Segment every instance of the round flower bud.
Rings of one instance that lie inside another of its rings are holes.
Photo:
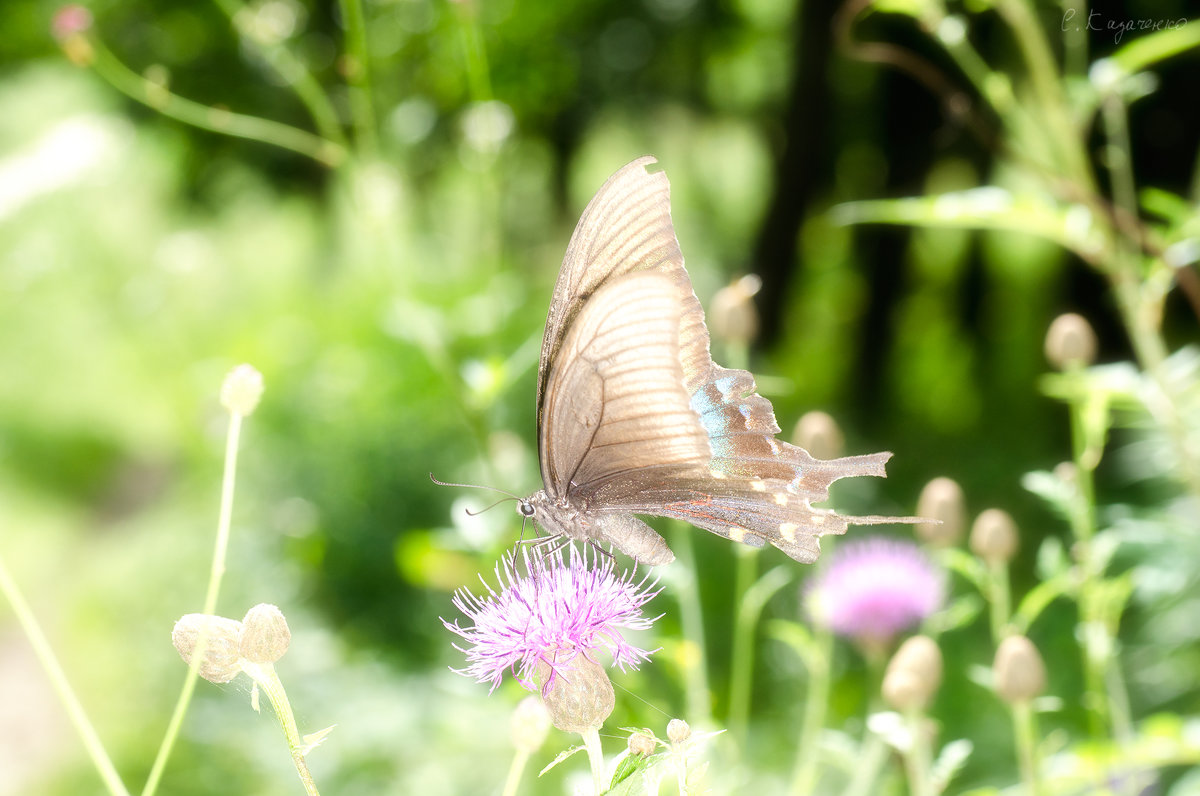
[[[1059,316],[1051,323],[1046,336],[1044,345],[1046,358],[1053,366],[1061,370],[1090,365],[1096,359],[1097,343],[1095,333],[1086,319],[1076,313],[1068,313]]]
[[[753,340],[758,332],[759,320],[753,297],[761,288],[761,279],[757,275],[749,274],[720,289],[715,295],[711,303],[709,317],[713,335],[729,344],[747,345]]]
[[[893,708],[902,711],[922,709],[928,705],[940,686],[943,666],[941,653],[936,643],[930,637],[918,635],[907,639],[900,647],[890,661],[886,670],[882,686],[882,696]]]
[[[202,661],[199,666],[199,675],[210,682],[223,683],[231,681],[240,671],[238,646],[242,623],[232,619],[204,614],[194,613],[183,616],[176,624],[172,632],[172,642],[184,661],[190,665],[201,635],[206,638]]]
[[[915,533],[923,541],[933,547],[950,547],[958,543],[962,536],[966,523],[965,501],[962,488],[952,479],[945,477],[938,477],[927,483],[919,496],[917,506],[917,516],[931,521],[917,523]]]
[[[220,399],[222,405],[231,413],[243,416],[251,414],[257,406],[264,390],[263,378],[260,372],[248,364],[241,364],[234,368],[226,377],[221,388]]]
[[[1019,537],[1017,528],[1011,516],[1001,509],[992,508],[984,511],[978,516],[973,524],[969,538],[969,545],[972,552],[989,564],[994,565],[1008,563],[1015,555],[1019,546]]]
[[[827,413],[820,411],[809,411],[798,420],[792,435],[792,443],[804,449],[818,459],[832,459],[841,456],[844,448],[844,438],[836,421]]]
[[[511,737],[514,747],[531,754],[539,749],[545,741],[551,724],[550,712],[538,697],[531,695],[519,702],[512,714],[510,723]]]
[[[668,723],[667,730],[667,736],[669,741],[674,744],[678,744],[687,740],[690,736],[691,732],[690,727],[687,722],[681,719],[673,719]]]
[[[281,658],[289,648],[291,636],[285,617],[277,606],[266,604],[259,604],[249,609],[242,622],[242,630],[239,646],[240,656],[255,663],[262,664],[273,663]]]
[[[652,734],[645,732],[636,732],[631,734],[628,740],[628,749],[630,754],[642,757],[648,756],[654,752],[657,745],[656,740]]]
[[[1009,703],[1028,701],[1042,693],[1046,685],[1046,672],[1043,660],[1037,649],[1026,636],[1011,636],[1004,639],[998,647],[994,663],[994,684],[996,692],[1000,698]]]
[[[580,733],[586,730],[599,729],[615,708],[615,694],[605,668],[581,653],[576,655],[568,665],[561,665],[551,680],[547,689],[543,689],[543,700],[551,715],[554,726],[563,731]]]

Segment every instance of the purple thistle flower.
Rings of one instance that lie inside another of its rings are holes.
[[[813,621],[839,635],[870,643],[887,643],[900,632],[918,624],[941,607],[944,595],[943,574],[915,544],[881,537],[872,537],[844,545],[833,552],[827,566],[810,585],[805,596],[808,611]]]
[[[627,644],[619,630],[648,630],[654,620],[641,616],[643,606],[658,593],[648,576],[635,583],[632,571],[617,577],[611,557],[590,568],[587,558],[571,547],[569,564],[560,554],[545,557],[523,553],[525,575],[517,572],[514,555],[508,555],[495,567],[499,593],[481,579],[489,595],[481,598],[461,588],[452,602],[474,624],[465,628],[442,619],[444,626],[468,641],[469,647],[454,646],[466,654],[469,665],[458,673],[492,684],[492,691],[501,683],[504,671],[509,669],[527,690],[536,690],[533,680],[541,668],[543,696],[579,653],[595,663],[594,651],[603,648],[611,653],[615,666],[636,668],[653,653]]]

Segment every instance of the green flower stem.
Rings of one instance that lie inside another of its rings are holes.
[[[507,775],[503,791],[501,796],[516,796],[524,770],[530,757],[530,752],[526,749],[522,748],[518,748],[515,753]]]
[[[687,717],[705,727],[712,724],[710,695],[706,664],[707,650],[702,610],[696,572],[696,559],[691,528],[679,521],[672,521],[672,548],[680,553],[678,570],[684,573],[672,580],[678,591],[683,636],[688,648],[684,652],[682,663],[688,708]]]
[[[808,686],[805,698],[805,706],[796,754],[797,760],[792,780],[791,793],[797,796],[807,796],[815,791],[817,780],[817,766],[820,747],[820,735],[824,727],[830,695],[830,663],[833,652],[833,636],[827,628],[820,626],[814,628],[816,654],[804,658],[808,672]]]
[[[1041,796],[1042,791],[1039,774],[1040,766],[1038,752],[1036,718],[1029,701],[1021,701],[1010,705],[1013,720],[1015,745],[1017,750],[1021,777],[1027,796]]]
[[[335,108],[321,85],[298,57],[283,42],[271,43],[246,34],[245,39],[257,48],[274,70],[293,90],[308,110],[321,136],[336,144],[339,148],[344,149],[346,142]],[[252,12],[238,0],[214,0],[235,28],[240,30],[239,18]]]
[[[347,79],[350,85],[350,101],[357,144],[364,154],[371,156],[377,151],[376,124],[372,98],[370,71],[370,58],[366,32],[365,16],[361,0],[338,0],[346,28],[346,50],[353,60],[347,72]]]
[[[912,741],[904,754],[909,785],[909,796],[935,796],[931,775],[931,753],[924,726],[925,716],[922,710],[912,710],[905,713]]]
[[[12,608],[51,683],[67,710],[70,720],[82,738],[87,752],[110,794],[114,796],[129,796],[129,792],[121,779],[72,687],[49,642],[17,585],[0,559],[0,587]]]
[[[1041,23],[1028,0],[998,0],[995,7],[1010,29],[1025,61],[1034,93],[1064,174],[1087,192],[1095,192],[1094,180],[1082,146],[1078,126],[1069,116],[1069,106],[1061,89],[1061,76]]]
[[[308,796],[320,796],[311,774],[308,769],[304,755],[304,742],[300,735],[295,718],[284,688],[272,664],[255,664],[248,661],[242,661],[242,668],[266,694],[284,731],[295,767]]]
[[[855,767],[849,783],[843,792],[841,796],[873,796],[877,793],[876,784],[879,774],[890,754],[888,746],[881,737],[874,733],[868,732],[863,744],[859,758],[860,764]]]
[[[93,40],[92,45],[94,51],[92,65],[100,76],[122,93],[170,118],[209,131],[270,144],[302,154],[330,167],[338,166],[345,158],[346,152],[342,145],[297,128],[273,121],[214,108],[175,95],[160,84],[142,77],[131,70],[98,42]]]
[[[588,729],[580,733],[583,739],[590,763],[594,787],[594,793],[598,796],[605,791],[604,762],[603,753],[598,729]]]
[[[1005,562],[995,561],[988,563],[987,570],[988,595],[990,623],[993,642],[998,645],[1005,636],[1011,619],[1012,609],[1008,567]]]
[[[733,634],[729,719],[730,734],[735,745],[744,744],[747,727],[753,670],[756,631],[759,618],[768,600],[792,579],[792,572],[787,565],[781,565],[767,572],[744,591],[740,589]],[[738,546],[738,581],[740,585],[747,574],[752,577],[757,563],[758,548]]]
[[[225,570],[225,561],[230,530],[240,432],[243,415],[231,411],[227,435],[218,526],[206,595],[202,614],[215,614],[221,580]],[[141,796],[152,796],[156,790],[181,727],[195,689],[200,664],[203,660],[208,639],[206,633],[201,633],[193,652],[184,683]]]

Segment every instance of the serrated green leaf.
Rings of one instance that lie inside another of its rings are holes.
[[[546,766],[539,772],[539,777],[544,775],[559,764],[575,754],[585,749],[584,745],[576,745],[565,750],[558,755]]]
[[[616,795],[614,789],[623,782],[638,772],[646,769],[650,760],[655,756],[644,756],[630,753],[623,756],[618,763],[611,782],[605,793]],[[627,788],[622,790],[622,793],[631,793]]]

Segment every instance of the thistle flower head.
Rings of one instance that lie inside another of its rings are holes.
[[[466,647],[455,647],[466,654],[469,666],[456,672],[492,684],[493,691],[501,682],[505,670],[511,670],[518,681],[531,692],[540,684],[543,697],[549,693],[557,678],[569,675],[574,660],[581,655],[594,664],[596,650],[607,649],[618,668],[636,667],[652,653],[627,643],[620,630],[645,630],[655,621],[642,616],[642,607],[658,593],[647,577],[635,582],[633,571],[616,576],[612,558],[595,563],[571,547],[568,561],[560,554],[545,557],[523,553],[523,573],[518,571],[514,555],[506,556],[496,568],[499,591],[483,583],[489,594],[480,598],[463,589],[456,593],[453,603],[473,624],[465,627],[442,620],[445,626],[468,642]]]
[[[807,608],[813,621],[839,634],[861,642],[886,643],[902,631],[918,624],[942,605],[944,587],[942,574],[915,544],[875,536],[841,546],[831,555],[828,566],[809,587],[806,594]]]

